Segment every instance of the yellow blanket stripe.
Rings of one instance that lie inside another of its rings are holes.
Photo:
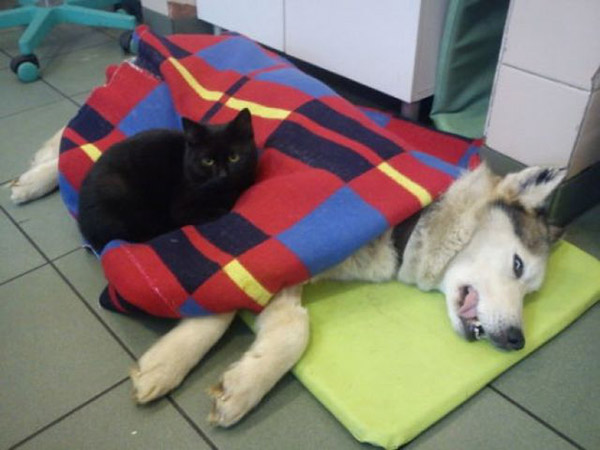
[[[426,206],[432,202],[432,198],[429,192],[421,186],[402,174],[387,163],[384,162],[378,165],[378,169],[384,173],[415,196],[420,202],[423,207]]]
[[[291,112],[283,109],[269,107],[253,102],[237,99],[232,97],[224,104],[228,107],[237,110],[241,110],[245,108],[249,109],[252,115],[272,119],[277,119],[281,120],[287,118]],[[212,91],[204,88],[194,77],[177,59],[171,57],[167,59],[175,68],[194,91],[202,98],[208,101],[218,101],[224,96],[224,92]]]
[[[81,146],[81,149],[88,155],[91,160],[95,162],[102,154],[102,153],[95,145],[91,144],[88,143]]]
[[[225,272],[239,288],[260,305],[265,306],[273,294],[263,287],[243,265],[237,260],[235,259],[222,268]]]
[[[245,108],[248,108],[253,116],[257,116],[269,119],[278,119],[282,120],[287,118],[291,112],[287,110],[269,107],[252,102],[237,99],[232,97],[224,105],[236,110],[241,110]]]
[[[206,100],[211,101],[218,101],[224,94],[221,92],[208,90],[198,83],[198,82],[193,76],[179,61],[172,57],[168,58],[168,60],[175,68],[181,75],[184,79],[194,90],[200,97]]]

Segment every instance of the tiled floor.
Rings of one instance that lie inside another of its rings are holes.
[[[0,185],[0,268],[0,448],[63,449],[110,449],[133,448],[156,449],[211,448],[228,449],[345,449],[370,447],[356,442],[292,376],[286,376],[251,415],[231,430],[212,429],[205,420],[210,404],[204,393],[229,363],[235,361],[252,340],[251,333],[238,322],[203,363],[173,395],[148,407],[136,407],[129,397],[127,369],[149,344],[172,325],[158,320],[137,321],[101,310],[96,301],[103,284],[102,272],[95,258],[79,248],[80,240],[74,223],[67,215],[57,194],[18,208],[9,202],[8,181],[23,170],[37,147],[74,114],[88,91],[102,82],[104,66],[122,59],[115,34],[62,26],[40,50],[43,79],[32,84],[20,84],[7,67],[10,56],[15,55],[17,31],[0,31]],[[406,447],[414,449],[600,448],[600,306],[596,305],[561,335],[502,376]],[[566,236],[596,256],[600,257],[600,206],[576,220]],[[507,164],[497,157],[500,167]]]

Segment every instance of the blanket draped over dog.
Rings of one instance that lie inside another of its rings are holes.
[[[242,36],[176,35],[164,38],[141,26],[133,37],[139,42],[139,54],[134,63],[126,62],[107,70],[107,84],[96,89],[63,133],[59,165],[61,194],[71,214],[77,218],[78,191],[88,170],[109,146],[138,132],[154,128],[181,129],[181,116],[212,123],[229,122],[243,107],[251,110],[256,143],[261,150],[257,182],[240,197],[232,212],[211,223],[186,226],[141,244],[113,240],[99,255],[109,285],[100,298],[103,306],[122,312],[140,312],[171,318],[227,312],[236,309],[260,311],[272,296],[283,287],[299,283],[337,263],[393,225],[414,214],[443,192],[462,170],[478,164],[477,147],[468,141],[438,133],[375,111],[356,108],[325,85],[305,74],[279,55],[266,50]]]

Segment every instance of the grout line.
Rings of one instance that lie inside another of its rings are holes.
[[[169,395],[165,397],[169,402],[182,417],[210,447],[213,450],[218,450],[218,448],[206,434],[202,430],[198,424],[193,421],[193,420],[177,402]]]
[[[83,296],[75,287],[71,282],[55,265],[53,261],[49,261],[49,264],[55,271],[59,276],[71,289],[80,300],[85,308],[96,318],[105,329],[122,348],[131,358],[132,360],[136,361],[137,359],[136,355],[133,352],[122,340],[110,327],[102,318],[97,311],[94,310],[85,300]]]
[[[134,353],[129,348],[101,317],[85,300],[83,296],[58,268],[54,263],[40,248],[33,240],[7,212],[0,204],[0,210],[4,212],[12,223],[15,225],[28,241],[42,256],[58,275],[67,285],[79,299],[83,305],[100,323],[105,329],[122,348],[134,361],[137,359]]]
[[[42,256],[48,262],[39,267],[50,265],[58,275],[67,285],[80,300],[83,305],[100,323],[105,329],[134,361],[138,360],[136,356],[113,330],[109,326],[93,308],[87,303],[82,295],[75,287],[57,267],[54,263],[55,260],[79,250],[80,248],[75,249],[51,261],[47,256],[32,239],[6,211],[0,204],[0,209],[18,229],[25,237],[29,242]],[[70,412],[62,416],[13,446],[11,450],[21,445],[88,404],[114,388],[125,382],[130,377],[127,377],[111,387],[90,399]],[[165,397],[180,415],[213,450],[218,450],[218,448],[193,420],[187,414],[169,395]],[[36,270],[32,269],[26,273]]]
[[[502,65],[510,68],[527,74],[533,76],[564,86],[586,93],[591,94],[592,90],[591,85],[589,90],[580,86],[555,78],[550,77],[546,75],[511,64],[506,62],[502,62]]]
[[[585,448],[556,428],[520,404],[491,384],[489,384],[488,387],[507,401],[529,416],[572,445],[577,448],[581,450],[585,450]]]
[[[9,450],[13,450],[31,440],[50,428],[72,415],[106,394],[128,381],[129,377],[125,377],[102,391],[76,407],[70,411],[66,413],[39,429],[29,436],[10,447]]]
[[[22,110],[21,110],[4,115],[0,115],[0,120],[3,119],[8,118],[24,113],[31,112],[32,110],[39,109],[40,109],[59,102],[64,100],[60,98],[56,98],[58,99],[51,100],[46,103],[39,104],[34,106],[28,107]],[[43,80],[41,77],[39,81]],[[15,77],[17,76],[13,74]]]
[[[57,260],[67,256],[80,250],[84,249],[83,245],[78,247],[71,250],[52,259],[52,262],[56,262]]]
[[[54,91],[70,102],[76,106],[78,109],[82,106],[66,94],[42,77],[39,80],[45,84]]]
[[[17,275],[5,280],[0,282],[0,286],[2,286],[18,279],[35,271],[49,264],[45,262],[41,264],[25,271]]]

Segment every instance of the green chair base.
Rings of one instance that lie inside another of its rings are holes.
[[[0,12],[0,29],[19,26],[27,26],[18,43],[21,56],[15,57],[11,62],[11,67],[21,81],[26,82],[35,81],[39,75],[39,64],[34,54],[35,49],[50,30],[58,24],[69,23],[89,26],[104,27],[131,30],[135,28],[135,17],[127,14],[103,11],[96,9],[111,6],[117,4],[119,0],[66,0],[58,6],[34,6],[35,0],[20,0],[21,7],[6,11]],[[22,59],[30,54],[36,61]]]

